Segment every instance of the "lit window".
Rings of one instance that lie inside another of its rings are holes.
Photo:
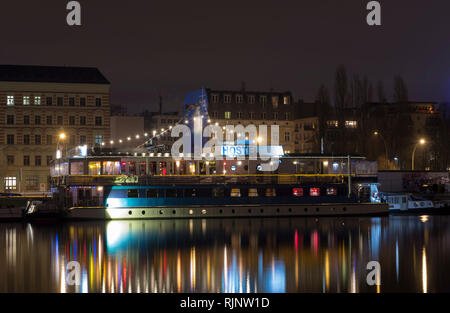
[[[327,121],[327,125],[328,127],[337,128],[339,126],[339,122],[336,120],[329,120],[331,121]]]
[[[273,96],[272,98],[272,102],[273,108],[276,108],[274,109],[278,108],[278,104],[279,98],[278,96]]]
[[[102,135],[96,135],[95,138],[95,144],[97,145],[101,145],[103,141],[103,139]]]
[[[303,196],[303,188],[293,188],[293,195],[296,196]]]
[[[8,95],[7,98],[7,105],[9,106],[13,106],[14,104],[14,96],[10,95]]]
[[[23,105],[30,105],[30,96],[23,96]]]
[[[333,196],[337,195],[337,189],[333,187],[328,187],[326,190],[326,192],[328,196],[333,195]]]
[[[224,115],[225,119],[231,119],[231,112],[227,111],[227,113],[226,111]]]
[[[310,188],[310,196],[320,196],[320,188]]]
[[[5,177],[4,180],[5,186],[5,190],[16,190],[17,188],[17,181],[16,177]]]
[[[290,97],[288,96],[284,96],[283,101],[285,105],[291,104],[290,103]]]
[[[36,105],[40,105],[41,103],[41,97],[39,96],[35,96],[34,99],[34,104]]]
[[[357,128],[357,121],[345,121],[345,127],[348,128]]]

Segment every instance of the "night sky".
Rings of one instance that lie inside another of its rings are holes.
[[[255,1],[251,0],[207,1],[194,0],[188,1],[155,0],[133,1],[82,0],[82,26],[71,27],[66,24],[66,0],[12,1],[2,0],[0,4],[0,64],[21,64],[87,66],[98,67],[112,83],[112,103],[126,105],[132,113],[145,109],[156,110],[158,90],[162,89],[165,100],[164,111],[180,107],[185,93],[203,86],[218,89],[239,89],[244,80],[248,90],[267,90],[271,88],[282,91],[291,90],[296,98],[312,101],[321,82],[332,88],[335,69],[340,64],[345,64],[350,72],[368,76],[375,85],[378,80],[384,80],[388,96],[392,97],[393,77],[398,74],[403,76],[409,89],[410,100],[450,101],[450,0],[382,0],[382,27],[369,27],[366,23],[366,0],[337,0]]]

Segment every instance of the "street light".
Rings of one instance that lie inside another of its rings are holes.
[[[388,166],[388,152],[386,140],[384,138],[378,131],[375,131],[372,133],[376,136],[380,136],[378,137],[382,138],[384,144],[385,150],[386,166],[385,166],[387,170]]]
[[[414,164],[415,152],[417,148],[418,144],[423,145],[426,143],[426,140],[422,138],[422,139],[419,140],[419,142],[417,142],[414,146],[412,154],[412,170],[414,170]]]

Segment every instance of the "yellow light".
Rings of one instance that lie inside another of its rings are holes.
[[[420,216],[420,219],[422,223],[426,223],[428,220],[429,216],[427,215],[424,215]]]
[[[64,140],[66,136],[65,133],[61,133],[60,135],[59,133],[59,138],[63,140],[63,138]]]
[[[114,141],[112,140],[111,139],[110,144],[114,144]]]
[[[139,139],[140,136],[138,135],[136,135],[136,139]]]
[[[323,161],[323,166],[327,167],[328,165],[328,161]]]
[[[420,144],[422,144],[422,145],[426,143],[425,139],[420,139]]]
[[[132,139],[129,137],[127,137],[127,140],[130,141]]]
[[[122,143],[122,141],[123,140],[119,139],[119,143]]]
[[[378,135],[379,134],[376,130],[374,133],[374,135]]]
[[[258,143],[261,143],[263,141],[262,137],[258,137],[257,140]]]

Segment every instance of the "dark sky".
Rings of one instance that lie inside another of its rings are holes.
[[[411,100],[450,101],[450,0],[382,0],[382,27],[369,27],[366,23],[366,0],[315,0],[275,1],[231,0],[227,1],[209,0],[174,1],[170,0],[120,1],[82,0],[82,27],[69,27],[66,23],[66,0],[2,0],[0,4],[0,63],[7,64],[69,65],[98,67],[112,83],[112,102],[125,105],[133,112],[156,108],[158,90],[162,88],[166,101],[165,110],[170,110],[181,104],[185,93],[203,86],[220,89],[239,89],[242,81],[246,81],[247,89],[264,90],[271,88],[284,91],[291,90],[297,99],[312,101],[320,84],[324,83],[332,89],[335,69],[340,64],[345,64],[350,72],[368,76],[374,83],[382,79],[391,98],[393,77],[398,74],[403,76],[408,86]]]

